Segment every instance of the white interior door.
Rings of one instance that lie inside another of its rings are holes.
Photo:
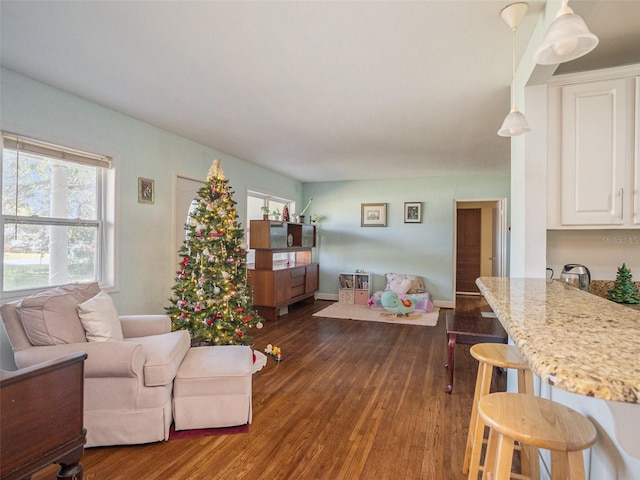
[[[174,250],[176,254],[174,265],[177,265],[180,260],[178,253],[184,242],[185,238],[185,225],[187,218],[190,205],[193,199],[197,197],[197,192],[204,184],[204,182],[183,177],[177,176],[177,187],[176,202],[174,207],[175,211],[175,219],[174,233],[175,241]]]

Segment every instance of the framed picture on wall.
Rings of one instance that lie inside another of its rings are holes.
[[[154,180],[138,177],[138,202],[140,203],[153,204],[155,199],[155,193]]]
[[[404,223],[421,223],[422,219],[422,202],[404,202]]]
[[[387,203],[365,203],[361,205],[361,227],[386,227],[386,215]]]

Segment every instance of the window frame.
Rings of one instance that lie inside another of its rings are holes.
[[[0,224],[3,234],[0,239],[0,247],[4,255],[5,244],[4,231],[6,225],[35,225],[79,227],[96,227],[94,280],[106,291],[111,292],[118,290],[117,247],[117,230],[116,213],[118,209],[117,201],[118,157],[96,154],[7,132],[1,132],[0,141],[0,149],[4,156],[4,150],[8,149],[54,159],[72,164],[81,164],[96,167],[96,198],[95,202],[96,219],[79,219],[59,218],[51,216],[29,216],[0,213]],[[50,285],[8,291],[4,291],[4,258],[0,268],[0,300],[7,301],[20,298],[58,285]],[[4,165],[0,169],[0,180],[4,173]]]

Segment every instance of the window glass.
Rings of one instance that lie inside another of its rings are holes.
[[[2,243],[3,259],[1,280],[3,292],[14,292],[76,282],[100,281],[103,277],[101,270],[103,223],[101,212],[104,173],[107,168],[97,165],[84,164],[9,147],[5,141],[2,160]]]

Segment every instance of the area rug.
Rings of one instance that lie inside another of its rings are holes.
[[[370,308],[366,305],[346,304],[336,302],[321,310],[313,314],[313,316],[380,322],[388,323],[405,324],[424,326],[436,326],[439,314],[439,308],[435,307],[433,311],[429,313],[423,312],[413,312],[407,317],[399,317],[390,313],[383,309],[374,309]]]
[[[213,436],[230,435],[244,433],[248,433],[249,429],[249,424],[237,426],[217,428],[209,428],[185,430],[176,431],[173,423],[170,428],[169,440],[174,440],[190,438],[196,438],[208,436]]]

